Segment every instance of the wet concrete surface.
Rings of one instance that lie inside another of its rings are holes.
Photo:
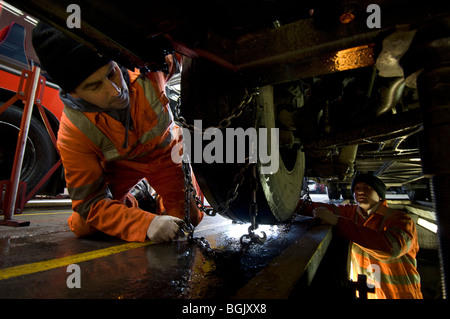
[[[215,251],[215,256],[208,255],[195,244],[184,239],[171,243],[157,245],[150,242],[141,247],[126,249],[122,252],[96,256],[88,260],[77,261],[77,257],[87,253],[97,253],[127,244],[118,239],[103,235],[87,239],[76,238],[68,229],[66,221],[71,212],[46,209],[45,213],[29,212],[15,217],[32,220],[29,228],[10,228],[0,227],[0,298],[76,298],[133,299],[138,298],[185,299],[232,298],[246,285],[250,283],[261,270],[267,268],[286,249],[300,240],[306,234],[308,220],[299,220],[286,225],[260,226],[267,235],[267,241],[262,245],[252,244],[243,256],[239,237],[247,232],[249,224],[237,224],[220,216],[212,217],[206,216],[195,232],[195,237],[204,237]],[[76,263],[80,268],[80,278],[81,288],[68,288],[67,281],[72,272],[67,270],[68,263]],[[321,229],[316,244],[318,245],[329,230]],[[53,265],[48,269],[40,269],[43,260]],[[22,275],[22,267],[32,273]],[[63,265],[59,265],[58,261],[70,258]]]
[[[324,226],[309,227],[310,218],[298,218],[290,224],[259,227],[267,234],[267,241],[262,245],[252,245],[243,256],[239,238],[247,232],[249,224],[237,224],[220,216],[212,217],[206,216],[195,232],[195,237],[205,237],[216,253],[213,257],[207,254],[196,245],[184,239],[171,243],[157,245],[149,242],[137,247],[110,236],[100,235],[87,239],[78,239],[69,229],[67,223],[71,210],[66,207],[29,208],[22,214],[16,215],[15,219],[31,221],[30,226],[21,228],[0,226],[0,299],[22,298],[35,299],[178,299],[281,298],[289,297],[292,284],[313,276],[328,245],[330,229]],[[422,248],[418,256],[419,269],[421,273],[424,297],[434,300],[439,290],[439,270],[434,249],[430,258]],[[67,281],[71,273],[66,270],[70,263],[80,266],[80,288],[68,288]],[[87,259],[84,254],[91,254]],[[120,252],[114,251],[120,247]]]

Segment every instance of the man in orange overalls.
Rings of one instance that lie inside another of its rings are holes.
[[[185,183],[181,164],[174,163],[171,158],[172,147],[182,139],[181,129],[174,124],[168,101],[164,93],[167,76],[161,72],[150,72],[145,75],[127,70],[66,36],[61,32],[40,22],[33,31],[32,42],[43,68],[61,88],[60,96],[65,105],[59,128],[57,144],[64,168],[66,181],[74,212],[69,219],[69,227],[78,236],[85,236],[99,231],[129,241],[143,241],[149,239],[158,243],[173,240],[183,235],[181,228],[184,216]],[[140,209],[129,191],[145,177],[163,200],[157,215]],[[191,221],[195,226],[202,220],[203,214],[191,199]],[[198,188],[194,178],[193,183]]]
[[[375,294],[368,294],[369,299],[422,299],[420,276],[417,270],[416,255],[419,249],[417,234],[414,221],[405,213],[387,207],[385,198],[386,192],[386,186],[379,178],[370,174],[360,174],[355,177],[352,183],[352,191],[357,204],[333,205],[318,203],[313,203],[309,209],[315,217],[335,227],[337,235],[350,241],[351,266],[350,273],[352,281],[356,281],[359,273],[367,276],[369,284],[375,286]]]

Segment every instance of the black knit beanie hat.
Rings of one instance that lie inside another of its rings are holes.
[[[377,177],[371,174],[358,174],[353,180],[351,187],[352,193],[354,192],[354,189],[357,183],[362,182],[366,183],[374,189],[380,197],[384,200],[386,196],[386,185]]]
[[[70,93],[82,82],[93,73],[110,61],[110,60],[101,56],[89,48],[81,44],[70,38],[60,31],[41,22],[32,30],[32,43],[43,69],[47,72],[50,76],[65,92]]]

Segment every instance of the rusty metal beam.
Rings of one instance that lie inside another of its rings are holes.
[[[308,139],[305,139],[304,149],[321,149],[331,147],[343,146],[348,145],[363,144],[367,142],[374,142],[378,140],[385,140],[394,138],[396,136],[401,136],[405,135],[411,130],[416,129],[422,125],[422,118],[420,110],[413,110],[400,114],[381,117],[367,125],[367,123],[362,123],[358,125],[349,125],[352,126],[339,129],[338,127],[334,133]]]
[[[185,2],[174,0],[171,6],[162,5],[152,2],[151,6],[140,5],[140,10],[136,10],[132,3],[124,6],[122,1],[80,1],[82,26],[80,29],[67,29],[66,20],[69,14],[65,10],[72,0],[32,0],[28,1],[10,0],[11,3],[34,16],[63,30],[85,44],[109,54],[120,63],[129,68],[160,62],[163,51],[172,47],[191,57],[203,57],[242,74],[247,83],[262,85],[278,83],[338,71],[334,55],[343,50],[373,44],[399,27],[417,27],[437,18],[450,14],[450,4],[442,1],[379,1],[367,0],[354,2],[355,19],[346,23],[339,22],[339,15],[345,11],[348,6],[346,1],[338,1],[331,4],[327,1],[311,2],[309,5],[314,12],[310,18],[306,18],[299,11],[297,20],[275,27],[264,24],[273,15],[266,6],[266,1],[255,1],[242,12],[244,6],[238,1],[218,2],[222,6],[211,8],[206,17],[201,9],[204,1]],[[381,8],[381,29],[369,29],[366,22],[368,15],[365,8],[372,3],[378,3]],[[356,60],[354,67],[372,65],[373,52],[365,52],[363,60]],[[280,7],[290,1],[279,1]],[[254,25],[248,25],[250,20]],[[235,32],[241,27],[241,32]]]

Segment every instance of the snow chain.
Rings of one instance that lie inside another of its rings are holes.
[[[221,214],[227,211],[231,203],[235,200],[238,195],[238,191],[244,181],[244,173],[248,168],[252,167],[252,189],[251,202],[249,206],[249,212],[251,219],[251,224],[248,229],[248,234],[244,234],[240,239],[241,247],[241,253],[244,254],[252,243],[261,244],[265,243],[267,236],[263,231],[260,237],[254,231],[259,227],[256,221],[257,213],[257,209],[256,194],[258,186],[257,171],[256,163],[251,163],[247,162],[234,177],[234,183],[232,188],[228,191],[226,200],[218,206],[217,210],[204,207],[203,203],[199,197],[192,183],[192,170],[188,154],[183,154],[182,167],[184,175],[185,189],[185,201],[184,205],[185,221],[184,229],[188,235],[188,240],[195,243],[208,255],[213,257],[217,254],[204,237],[194,237],[194,227],[191,222],[190,217],[190,202],[192,197],[195,201],[197,207],[209,216],[214,216],[218,213]],[[258,94],[257,90],[250,94],[246,91],[245,95],[240,104],[233,110],[231,115],[220,121],[216,128],[221,129],[227,128],[231,124],[231,120],[240,117],[247,105],[251,103]],[[192,132],[199,129],[188,123],[180,114],[180,102],[179,100],[175,111],[177,119],[176,122],[183,127],[188,129]],[[253,111],[253,125],[256,126],[256,106]]]
[[[302,204],[301,206],[291,219],[292,220],[295,216],[299,214],[302,215],[304,208],[305,210],[307,206],[312,206],[313,204],[312,200],[310,196],[309,189],[307,181],[309,180],[308,176],[306,176],[304,185],[305,189],[305,193],[303,197],[302,198]],[[319,218],[315,218],[310,221],[306,223],[306,228],[307,230],[312,229],[312,228],[321,224],[321,220]]]
[[[246,89],[244,96],[242,100],[237,107],[232,110],[231,115],[221,120],[215,128],[222,129],[226,128],[230,125],[232,120],[241,116],[245,108],[253,101],[255,97],[257,97],[259,93],[256,88],[256,90],[250,93]],[[177,102],[177,107],[176,105],[174,115],[175,119],[175,122],[181,126],[187,129],[192,133],[198,132],[200,129],[191,124],[187,123],[186,119],[182,115],[181,117],[181,112],[180,108],[181,104],[181,99],[179,98]],[[204,133],[208,128],[202,130]]]

